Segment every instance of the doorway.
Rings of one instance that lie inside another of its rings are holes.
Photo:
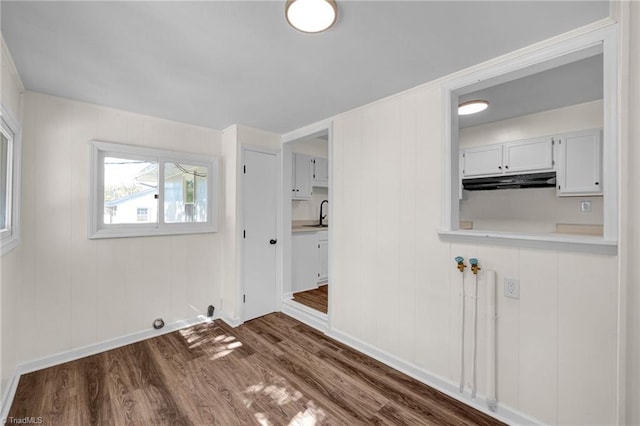
[[[330,251],[332,230],[331,175],[331,122],[325,122],[295,132],[291,135],[283,135],[283,224],[283,270],[282,311],[304,322],[321,330],[328,330],[331,310],[331,292]]]
[[[243,228],[242,232],[243,248],[243,285],[242,304],[243,320],[246,321],[277,311],[277,282],[278,212],[278,168],[279,158],[277,153],[266,149],[242,147],[243,163],[242,178],[243,190]]]

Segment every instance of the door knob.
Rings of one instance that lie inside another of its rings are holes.
[[[275,245],[277,243],[277,239],[270,239],[269,243],[272,245]]]

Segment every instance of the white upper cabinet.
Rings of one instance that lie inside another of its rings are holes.
[[[461,151],[462,159],[462,176],[466,177],[502,174],[502,156],[503,152],[502,145],[490,145],[465,149]]]
[[[312,198],[312,186],[311,182],[312,170],[312,157],[303,154],[293,153],[292,156],[292,199],[297,200],[307,200]]]
[[[504,144],[504,158],[503,173],[524,173],[550,171],[554,170],[553,153],[553,138],[549,137],[536,138],[518,141],[510,142]]]
[[[553,149],[553,141],[552,137],[537,138],[470,148],[461,150],[461,156],[462,178],[485,176],[492,176],[506,174],[517,174],[550,171],[554,170]]]
[[[600,129],[595,129],[570,133],[559,136],[558,143],[559,165],[557,175],[557,196],[602,195],[602,138]]]
[[[329,178],[328,173],[328,161],[326,158],[314,157],[313,160],[312,186],[321,187],[328,187],[328,183]]]

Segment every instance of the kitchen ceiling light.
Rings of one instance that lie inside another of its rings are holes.
[[[458,115],[469,115],[477,113],[483,111],[488,108],[490,102],[483,100],[473,100],[469,101],[459,104],[458,111]]]
[[[324,31],[330,28],[336,22],[337,16],[337,6],[334,0],[286,0],[285,15],[287,20],[290,25],[301,32],[310,33],[316,33]]]

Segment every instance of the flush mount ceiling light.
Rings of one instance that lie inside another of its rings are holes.
[[[290,25],[301,32],[310,33],[316,33],[324,31],[333,26],[337,18],[337,6],[334,0],[286,0],[285,15],[287,20]]]
[[[483,111],[488,108],[490,102],[483,100],[472,100],[459,104],[458,111],[458,115],[469,115],[477,113]]]

